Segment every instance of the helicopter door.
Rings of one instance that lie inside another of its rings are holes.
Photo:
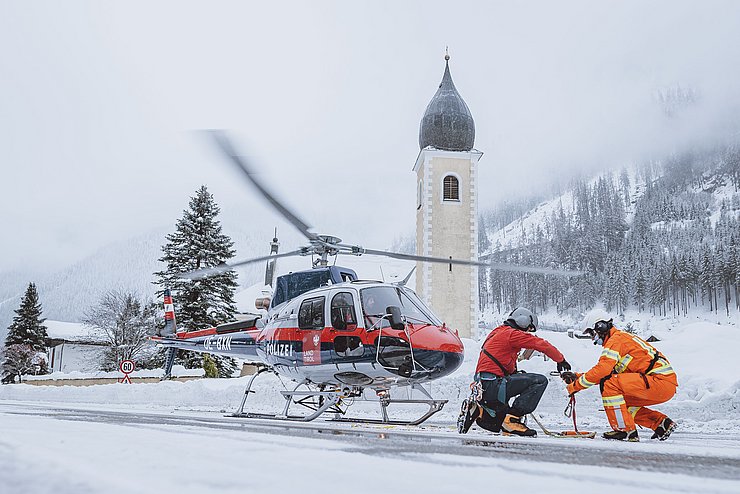
[[[358,357],[364,355],[364,348],[360,337],[357,333],[357,319],[355,306],[353,296],[351,292],[345,291],[336,293],[331,300],[330,309],[333,339],[334,349],[334,358],[340,360],[347,357]]]
[[[303,363],[306,365],[314,365],[321,364],[321,333],[325,326],[325,319],[324,315],[325,303],[325,297],[321,296],[304,300],[301,304],[298,316],[298,323],[302,346]]]

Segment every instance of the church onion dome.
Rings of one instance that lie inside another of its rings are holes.
[[[469,151],[474,147],[475,130],[473,118],[467,105],[458,92],[451,78],[449,67],[449,55],[445,55],[446,65],[444,74],[438,90],[428,105],[421,121],[419,135],[419,144],[421,149],[430,146],[439,149],[453,151]]]

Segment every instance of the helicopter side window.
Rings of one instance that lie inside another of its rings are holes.
[[[398,306],[403,316],[411,323],[415,325],[442,325],[433,315],[411,290],[394,287],[383,286],[363,289],[360,293],[363,307],[365,323],[367,328],[389,327],[390,324],[387,319],[382,319],[388,306]]]
[[[299,329],[305,329],[309,330],[314,329],[324,329],[324,297],[318,297],[303,301],[299,309],[298,319]]]
[[[387,306],[400,306],[399,299],[395,289],[390,287],[372,287],[361,290],[361,298],[363,309],[363,315],[366,328],[386,328],[391,326],[388,320],[383,318],[386,313]]]
[[[349,292],[340,292],[333,297],[331,303],[331,317],[332,325],[335,329],[342,330],[354,330],[357,326],[357,321],[352,294]]]

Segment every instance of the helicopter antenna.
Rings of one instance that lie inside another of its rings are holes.
[[[274,256],[278,255],[279,245],[280,245],[277,236],[277,227],[275,227],[274,236],[270,244],[270,255],[274,257],[268,260],[266,265],[265,276],[265,280],[264,284],[271,287],[273,286],[277,260]]]
[[[399,286],[405,286],[414,272],[416,268],[416,266],[414,266],[407,275],[404,279],[397,283],[395,283]]]
[[[385,282],[385,278],[382,266],[383,265],[379,266],[380,267],[381,277],[382,281]]]

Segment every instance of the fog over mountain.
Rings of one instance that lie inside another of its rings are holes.
[[[509,199],[545,191],[575,170],[594,171],[667,154],[726,132],[738,132],[727,120],[740,112],[740,3],[728,1],[520,2],[343,2],[217,3],[166,1],[99,6],[83,1],[4,2],[0,7],[0,94],[7,95],[0,118],[0,163],[3,182],[10,185],[0,197],[0,230],[13,240],[0,244],[0,271],[28,268],[58,271],[109,245],[169,224],[198,185],[207,184],[225,210],[232,200],[244,215],[272,215],[253,195],[246,195],[240,181],[195,129],[232,128],[241,148],[252,157],[265,181],[272,184],[318,228],[343,230],[339,235],[370,245],[389,245],[396,236],[413,229],[415,178],[411,170],[417,154],[419,121],[443,74],[445,46],[449,46],[451,75],[476,120],[476,147],[485,153],[479,167],[480,203],[483,210]],[[689,95],[693,104],[682,109],[680,94]]]

